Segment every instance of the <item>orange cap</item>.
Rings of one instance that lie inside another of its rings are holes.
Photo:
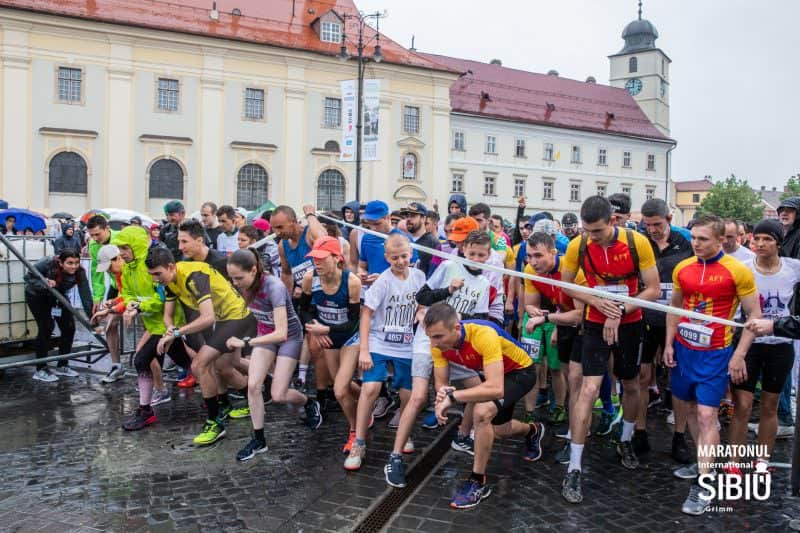
[[[338,238],[328,236],[324,236],[319,238],[315,241],[312,250],[304,256],[307,258],[311,258],[324,259],[331,255],[342,258],[342,250]]]
[[[457,220],[453,223],[451,232],[447,235],[447,239],[454,242],[463,242],[471,231],[475,231],[479,229],[479,224],[473,217],[465,217]]]

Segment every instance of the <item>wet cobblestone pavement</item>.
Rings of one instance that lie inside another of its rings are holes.
[[[120,418],[136,406],[135,378],[104,386],[98,374],[82,372],[79,378],[48,384],[31,381],[31,368],[10,370],[0,381],[0,418],[4,432],[0,444],[0,531],[239,531],[351,531],[387,490],[382,471],[394,432],[385,428],[388,418],[377,422],[371,437],[366,464],[358,474],[343,471],[340,449],[348,429],[341,413],[334,413],[317,432],[310,431],[283,406],[268,405],[266,432],[270,451],[244,464],[236,463],[234,456],[249,437],[249,419],[228,422],[226,439],[206,449],[194,449],[190,440],[200,430],[203,416],[199,391],[173,391],[173,402],[154,407],[160,419],[155,426],[130,434],[120,429]],[[584,503],[575,506],[565,503],[559,492],[566,467],[553,463],[553,455],[562,442],[550,435],[545,438],[545,456],[540,463],[529,464],[520,459],[521,441],[497,443],[488,472],[494,493],[476,509],[456,512],[448,508],[449,497],[457,481],[470,472],[470,457],[450,451],[390,522],[389,531],[648,531],[785,531],[791,518],[800,517],[800,499],[789,497],[789,470],[779,469],[773,476],[772,498],[765,502],[733,502],[733,512],[708,514],[695,519],[679,512],[689,484],[671,476],[675,466],[668,455],[670,428],[660,419],[650,419],[652,451],[634,473],[619,466],[609,439],[590,439],[584,473]],[[414,436],[418,451],[431,444],[439,433],[417,429]],[[773,460],[788,463],[791,450],[790,441],[779,441]]]

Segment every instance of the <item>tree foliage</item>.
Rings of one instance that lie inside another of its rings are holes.
[[[800,196],[800,175],[796,175],[789,178],[786,185],[785,192],[781,193],[780,199],[783,200],[787,198]]]
[[[715,215],[725,218],[732,218],[746,222],[755,223],[763,219],[764,210],[760,195],[749,186],[747,180],[739,179],[733,173],[728,179],[715,183],[709,193],[703,200],[698,211],[698,215],[703,214]]]

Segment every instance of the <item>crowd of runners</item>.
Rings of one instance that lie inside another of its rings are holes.
[[[709,497],[697,479],[715,459],[691,452],[695,446],[719,444],[721,422],[727,424],[729,443],[745,443],[750,429],[767,452],[757,457],[730,457],[724,473],[743,475],[738,465],[751,460],[764,475],[775,438],[791,434],[792,416],[788,404],[795,353],[791,337],[800,337],[800,323],[789,304],[800,276],[800,197],[781,203],[778,220],[763,220],[753,227],[714,216],[698,216],[688,229],[672,226],[669,208],[662,199],[649,199],[640,207],[641,221],[630,221],[631,199],[624,194],[586,198],[578,214],[568,213],[559,221],[545,211],[528,216],[524,198],[520,198],[516,221],[510,228],[482,202],[468,207],[464,195],[453,195],[443,215],[416,202],[394,212],[381,200],[348,203],[338,212],[321,213],[308,204],[299,211],[284,205],[253,217],[232,207],[203,203],[199,220],[188,218],[180,200],[166,204],[164,225],[145,228],[135,222],[115,232],[101,212],[86,222],[90,268],[84,273],[80,251],[70,246],[38,262],[26,276],[26,301],[38,324],[37,356],[46,357],[55,322],[60,328],[59,353],[69,354],[75,332],[73,309],[62,308],[50,291],[77,292],[84,312],[107,338],[113,366],[102,382],[112,383],[125,377],[119,350],[119,327],[138,320],[145,330],[132,359],[138,379],[138,406],[121,425],[127,431],[141,430],[157,421],[157,405],[171,400],[163,374],[179,369],[178,387],[199,387],[207,414],[193,443],[205,447],[224,437],[230,420],[249,418],[254,432],[235,457],[242,462],[268,450],[269,433],[265,433],[265,404],[288,403],[311,430],[319,428],[331,412],[341,411],[350,428],[342,438],[343,467],[358,471],[367,460],[383,462],[386,482],[393,487],[406,487],[404,455],[414,453],[415,426],[436,431],[456,409],[462,414],[451,448],[472,456],[471,472],[452,496],[452,508],[473,508],[492,493],[485,474],[495,438],[523,437],[523,460],[542,461],[542,438],[550,431],[565,444],[551,459],[565,466],[562,496],[573,505],[583,501],[582,460],[587,439],[614,438],[621,468],[636,470],[649,447],[647,416],[665,416],[674,427],[671,449],[677,476],[692,481],[682,511],[702,515]],[[367,456],[373,420],[393,414],[387,427],[397,431],[390,457]],[[747,324],[739,328],[638,306],[643,300]],[[33,378],[47,383],[76,374],[64,360],[55,367],[39,364]],[[751,423],[752,408],[759,403],[759,419]],[[314,391],[305,382],[313,367]],[[623,304],[616,295],[636,297]]]

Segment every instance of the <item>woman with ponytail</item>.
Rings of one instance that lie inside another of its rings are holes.
[[[258,336],[252,339],[231,337],[226,343],[231,350],[252,348],[248,373],[248,402],[254,433],[252,440],[237,454],[237,460],[245,461],[267,450],[264,432],[264,402],[262,396],[262,385],[274,363],[274,371],[271,383],[271,397],[274,402],[303,406],[306,413],[305,423],[312,429],[318,428],[322,422],[319,403],[296,390],[288,388],[299,359],[303,341],[302,326],[296,314],[286,287],[278,277],[265,272],[260,253],[250,247],[235,251],[228,259],[227,271],[231,281],[244,297],[251,312],[258,320]]]

